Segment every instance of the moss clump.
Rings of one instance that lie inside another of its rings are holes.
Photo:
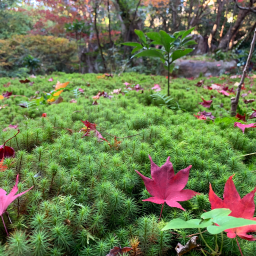
[[[186,219],[197,217],[205,210],[209,210],[208,194],[209,182],[220,197],[223,193],[224,185],[228,177],[235,173],[234,180],[238,191],[242,197],[255,187],[255,160],[253,156],[245,157],[240,156],[256,151],[256,131],[252,129],[243,134],[239,129],[233,127],[233,121],[222,117],[228,116],[230,100],[217,92],[195,87],[197,80],[173,79],[171,84],[172,108],[168,108],[163,100],[151,98],[154,83],[160,84],[164,93],[166,89],[166,78],[158,76],[154,77],[132,73],[128,73],[108,79],[98,79],[96,74],[85,75],[56,73],[53,77],[55,82],[48,82],[49,77],[35,78],[33,86],[20,84],[18,79],[11,80],[11,86],[7,89],[17,95],[34,96],[36,91],[40,91],[39,95],[51,91],[57,80],[61,82],[71,81],[67,88],[72,89],[62,92],[63,102],[59,104],[34,106],[22,108],[17,105],[25,98],[18,96],[3,100],[0,104],[9,104],[0,111],[0,131],[10,124],[18,124],[21,132],[18,136],[6,144],[16,149],[16,158],[4,160],[9,170],[0,173],[0,187],[9,192],[14,182],[16,174],[19,173],[22,181],[20,191],[34,185],[34,189],[19,199],[19,211],[17,199],[8,209],[13,224],[8,226],[11,236],[7,240],[3,231],[0,236],[4,245],[0,249],[7,255],[99,255],[106,255],[114,245],[129,246],[138,241],[137,249],[144,255],[176,255],[174,248],[178,242],[185,244],[188,240],[189,230],[183,231],[176,235],[160,231],[164,223],[178,217]],[[163,212],[163,220],[158,223],[158,218],[161,206],[141,201],[149,196],[141,180],[134,170],[140,171],[143,175],[150,176],[150,164],[148,153],[157,165],[162,165],[170,155],[175,172],[192,164],[187,188],[202,193],[187,202],[181,202],[186,212],[165,206]],[[111,99],[101,97],[97,105],[92,105],[92,96],[104,90],[108,93],[118,88],[124,88],[123,82],[139,84],[145,89],[143,93],[134,91],[116,95]],[[206,99],[214,95],[212,115],[221,118],[214,123],[198,120],[192,115],[205,109],[200,105],[202,95]],[[97,124],[97,129],[109,142],[100,142],[92,135],[84,138],[81,130],[84,126],[81,120],[87,120]],[[240,255],[234,240],[225,238],[223,255]],[[241,245],[249,256],[255,253],[255,244],[242,241]],[[0,144],[16,133],[13,129],[0,133]],[[77,103],[68,103],[74,97],[73,89],[82,87],[86,93],[76,96]],[[206,80],[205,85],[225,82],[217,78]],[[206,235],[207,242],[214,247],[214,242],[212,237]],[[244,112],[249,112],[247,105],[242,102],[240,107]],[[1,84],[9,82],[9,78],[0,78]],[[121,143],[115,147],[114,135]],[[48,113],[46,118],[41,117],[42,113]],[[200,255],[192,251],[190,255]],[[87,81],[92,86],[86,87]],[[224,108],[218,107],[223,102]]]

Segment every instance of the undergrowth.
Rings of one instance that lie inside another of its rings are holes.
[[[98,79],[96,74],[71,74],[57,73],[53,76],[54,82],[48,82],[49,77],[29,78],[35,82],[32,86],[19,83],[19,79],[0,78],[0,85],[12,82],[9,88],[0,87],[0,94],[5,90],[12,91],[14,95],[21,95],[2,100],[0,104],[8,104],[5,108],[0,109],[0,144],[15,134],[16,130],[1,131],[10,124],[18,124],[21,133],[7,143],[17,151],[14,159],[4,159],[8,169],[0,174],[0,187],[9,192],[15,181],[16,174],[20,172],[19,192],[33,186],[32,190],[13,202],[7,209],[13,224],[4,216],[10,235],[7,239],[1,223],[1,238],[0,255],[79,255],[105,256],[113,246],[135,246],[136,250],[129,255],[177,255],[174,249],[178,242],[185,244],[189,239],[188,235],[198,232],[189,230],[170,232],[161,230],[168,221],[179,217],[186,220],[200,216],[203,211],[211,210],[208,199],[209,181],[218,195],[222,197],[224,185],[230,175],[235,174],[233,178],[239,193],[242,197],[256,187],[255,156],[242,156],[256,151],[256,131],[252,129],[243,134],[229,118],[230,99],[217,92],[195,87],[197,80],[173,79],[171,83],[171,101],[167,100],[166,105],[163,97],[153,96],[154,92],[150,89],[156,83],[163,87],[162,96],[166,91],[166,77],[141,75],[134,73],[126,73],[119,77]],[[164,206],[162,220],[158,222],[161,205],[141,201],[149,196],[142,181],[135,170],[150,178],[150,162],[147,155],[150,155],[155,163],[161,166],[169,155],[176,172],[192,164],[187,188],[202,193],[189,201],[181,203],[186,211]],[[70,81],[66,91],[62,92],[63,102],[59,104],[22,107],[18,106],[21,101],[30,102],[28,98],[51,91],[58,80],[62,82]],[[92,105],[94,96],[100,91],[110,92],[121,87],[124,92],[124,82],[141,85],[143,91],[129,91],[124,94],[114,95],[112,99],[101,97],[98,101],[99,105]],[[206,109],[197,103],[202,102],[201,95],[207,100],[214,96],[212,114],[219,118],[217,122],[198,120],[192,115]],[[97,130],[111,143],[99,142],[94,135],[83,137],[83,126],[82,119],[97,124]],[[240,255],[234,239],[230,239],[225,236],[223,255]],[[246,256],[255,255],[255,242],[240,241]],[[205,85],[231,81],[227,76],[224,80],[212,78],[205,81]],[[242,102],[239,107],[245,112],[249,112],[254,103],[247,105]],[[205,235],[207,243],[214,247],[215,240],[211,236]],[[200,251],[194,250],[186,255],[201,255]],[[122,143],[114,148],[115,138]],[[70,103],[70,99],[76,99],[78,103]],[[77,88],[83,88],[84,94],[80,93]],[[244,86],[249,87],[249,79]],[[47,117],[40,117],[46,112]],[[232,79],[233,84],[238,80]]]

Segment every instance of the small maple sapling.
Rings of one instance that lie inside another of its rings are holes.
[[[3,223],[6,232],[8,236],[9,236],[3,217],[3,212],[4,214],[10,204],[18,197],[24,194],[33,188],[33,186],[27,190],[19,194],[15,195],[18,191],[18,186],[17,188],[18,183],[19,175],[17,175],[16,180],[15,186],[12,189],[8,195],[7,196],[7,192],[1,188],[0,189],[0,213]]]
[[[254,200],[254,196],[256,191],[256,187],[251,192],[246,195],[241,199],[241,198],[237,191],[232,179],[234,175],[230,176],[225,185],[223,197],[223,200],[218,197],[214,192],[210,183],[209,200],[211,204],[211,209],[224,208],[230,209],[232,211],[229,215],[237,218],[241,218],[253,220],[256,220],[253,216],[254,216],[255,207]],[[252,232],[256,232],[256,225],[250,225],[226,230],[228,238],[234,238],[238,236],[243,239],[250,241],[256,240],[256,239],[253,235],[249,235],[246,233]]]
[[[140,176],[143,180],[147,191],[153,196],[142,201],[149,201],[153,203],[162,204],[162,207],[160,215],[160,220],[164,204],[165,203],[171,207],[175,207],[185,211],[185,209],[177,201],[186,201],[190,199],[200,193],[190,190],[184,188],[188,180],[189,174],[190,168],[191,170],[192,165],[191,165],[184,169],[179,171],[175,176],[172,163],[169,161],[171,157],[168,157],[164,165],[160,167],[155,164],[149,154],[149,158],[151,163],[151,173],[152,179],[146,177],[136,170],[135,170]]]

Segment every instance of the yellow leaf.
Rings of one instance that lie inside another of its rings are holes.
[[[4,98],[4,96],[0,95],[0,100],[3,100]]]
[[[55,90],[62,89],[60,88],[64,88],[70,83],[68,82],[64,83],[60,83],[59,80],[56,85]],[[53,94],[54,97],[58,96],[64,91],[62,90],[59,91]]]

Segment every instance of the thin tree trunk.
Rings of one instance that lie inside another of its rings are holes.
[[[225,0],[218,0],[218,7],[217,16],[214,24],[210,35],[209,34],[208,43],[209,50],[211,50],[212,46],[212,40],[216,33],[219,26],[220,20],[223,10],[223,8],[225,4]]]
[[[253,53],[256,40],[256,28],[254,31],[253,41],[252,39],[250,50],[245,67],[244,66],[243,72],[240,83],[239,83],[237,91],[236,97],[232,97],[231,100],[231,116],[235,116],[236,114],[237,108],[239,101],[240,94],[241,92],[241,88],[244,82],[246,75],[248,67],[250,63],[251,58]]]
[[[97,10],[99,7],[98,2],[97,0],[95,4],[94,17],[94,25],[96,33],[96,34],[98,45],[100,52],[103,63],[104,68],[104,72],[106,72],[107,68],[106,67],[105,59],[103,55],[103,51],[100,43],[99,32],[97,26]]]
[[[112,47],[114,43],[113,42],[111,36],[111,20],[110,9],[110,5],[109,0],[107,0],[108,13],[109,23],[108,30],[109,28],[109,38],[111,47]]]

